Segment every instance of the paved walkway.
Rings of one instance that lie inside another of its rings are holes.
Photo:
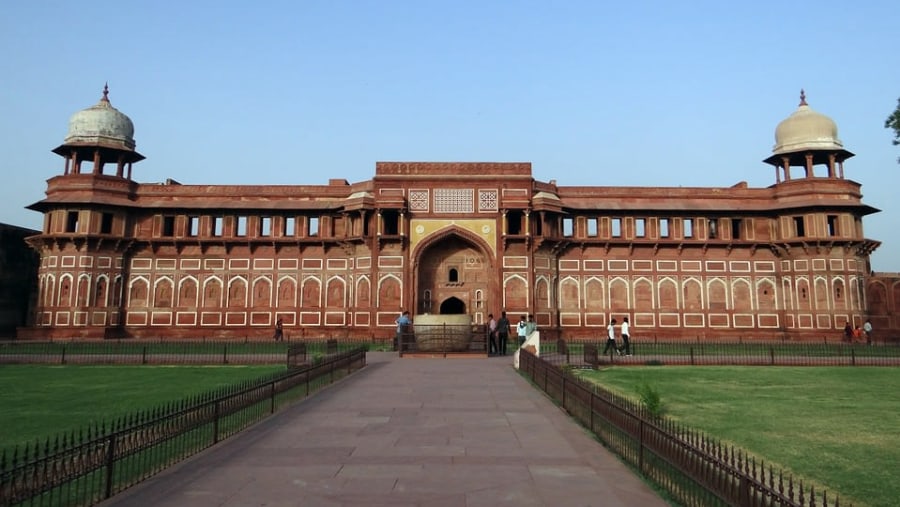
[[[368,353],[368,367],[311,398],[286,409],[255,426],[121,494],[102,505],[111,506],[420,506],[437,507],[516,506],[666,506],[662,499],[511,367],[511,357],[441,359],[401,358],[389,353]]]

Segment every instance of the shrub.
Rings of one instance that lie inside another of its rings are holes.
[[[641,405],[650,415],[656,418],[664,416],[665,411],[665,407],[657,390],[647,382],[643,382],[637,386],[637,392],[640,398]]]

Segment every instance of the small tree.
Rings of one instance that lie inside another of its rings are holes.
[[[894,138],[892,141],[893,146],[900,145],[900,99],[898,99],[898,106],[892,113],[885,121],[884,127],[894,130]],[[898,163],[900,163],[900,158],[898,158]]]

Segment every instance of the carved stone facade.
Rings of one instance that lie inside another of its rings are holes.
[[[30,207],[45,214],[43,231],[27,240],[40,255],[39,290],[30,325],[19,330],[22,337],[269,337],[279,317],[289,338],[330,336],[391,337],[398,313],[468,313],[476,323],[486,322],[488,313],[534,314],[538,325],[574,338],[600,337],[609,318],[630,316],[637,338],[723,337],[810,339],[839,336],[846,321],[860,323],[870,317],[878,330],[900,329],[900,275],[874,275],[868,257],[879,243],[864,237],[862,219],[877,210],[861,202],[860,184],[843,177],[843,161],[850,157],[832,131],[830,140],[803,144],[802,136],[811,126],[828,132],[830,119],[809,110],[803,99],[799,110],[778,127],[774,154],[765,161],[776,168],[776,184],[753,189],[742,183],[726,188],[651,188],[563,186],[533,179],[530,163],[377,163],[373,179],[353,184],[334,178],[327,185],[231,186],[138,183],[131,178],[133,162],[141,160],[129,131],[94,138],[75,132],[55,151],[66,159],[64,173],[49,180],[46,198]],[[800,165],[806,174],[792,179],[790,169]],[[104,172],[105,164],[116,164],[116,171]]]

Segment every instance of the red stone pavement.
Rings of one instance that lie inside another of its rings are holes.
[[[369,353],[366,368],[304,401],[287,408],[255,426],[105,502],[105,506],[397,506],[457,507],[496,506],[667,506],[655,492],[511,367],[511,357],[438,359],[398,357],[390,353]]]

